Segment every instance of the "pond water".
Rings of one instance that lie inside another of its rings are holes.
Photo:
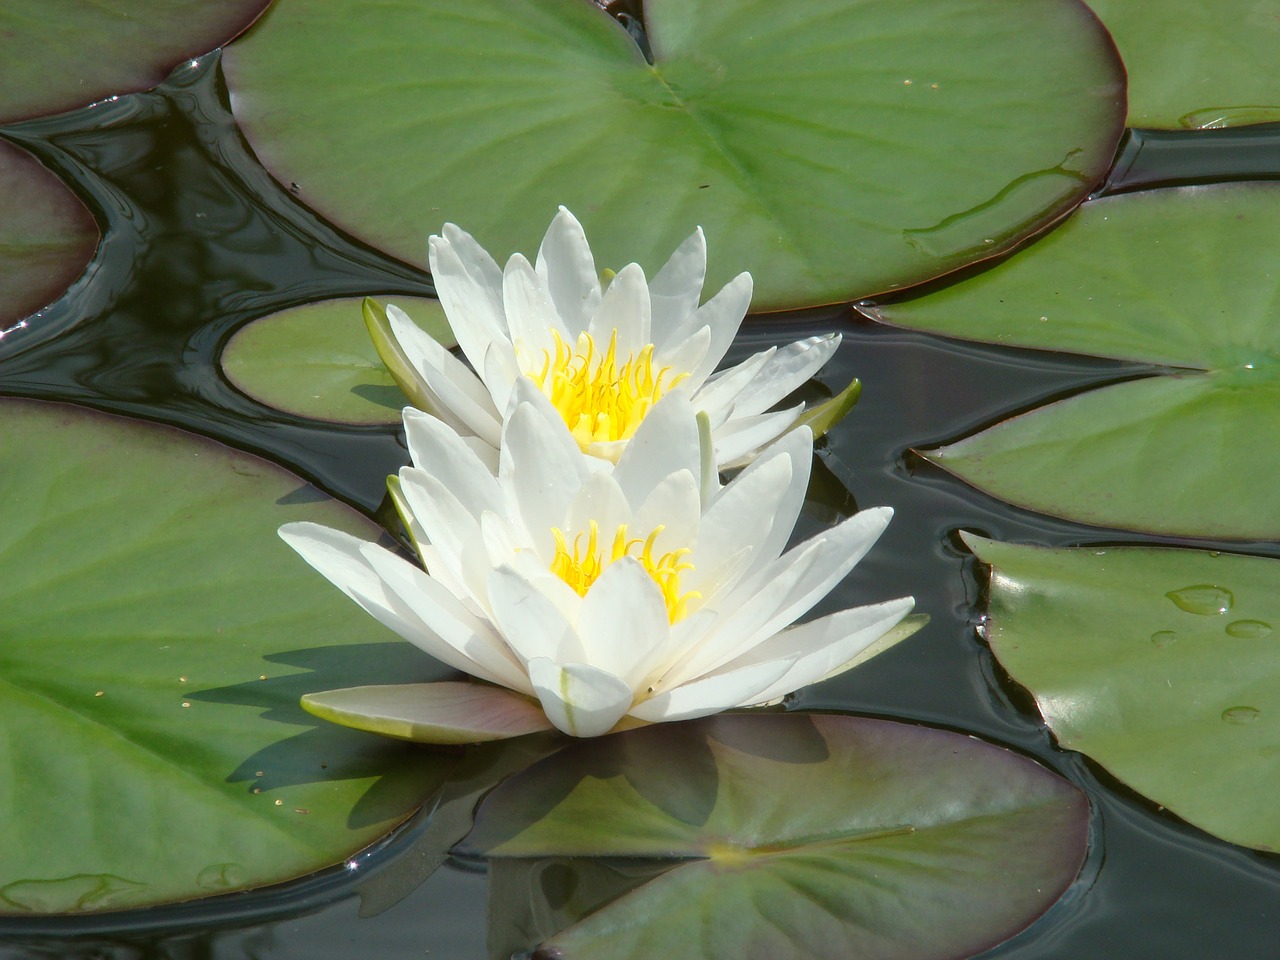
[[[892,504],[897,517],[872,554],[826,603],[825,610],[911,592],[933,622],[913,639],[856,671],[797,695],[793,705],[929,723],[991,739],[1033,756],[1087,790],[1095,809],[1093,846],[1082,877],[1046,917],[983,957],[1116,959],[1263,956],[1273,951],[1280,898],[1280,859],[1219,842],[1171,817],[1078,755],[1057,750],[1027,694],[1008,681],[977,636],[983,577],[954,535],[960,528],[1004,540],[1057,545],[1163,541],[1066,523],[1008,507],[947,476],[912,453],[1064,394],[1145,373],[1138,365],[967,344],[876,325],[840,306],[754,319],[734,350],[742,352],[816,331],[841,330],[845,342],[821,378],[828,388],[861,377],[863,400],[823,445],[811,500],[796,534],[803,537],[856,507]],[[258,167],[231,123],[213,55],[182,67],[162,89],[4,130],[74,184],[106,228],[97,274],[0,344],[0,394],[59,399],[179,425],[274,459],[358,507],[376,509],[384,477],[407,459],[394,428],[329,427],[271,411],[239,395],[217,371],[218,352],[246,320],[313,299],[376,292],[431,294],[421,275],[351,241],[299,206]],[[356,865],[273,890],[174,907],[72,920],[0,918],[0,958],[434,958],[484,957],[487,889],[483,864],[450,860],[416,889],[411,880],[419,856],[412,843],[429,822],[422,817]],[[1130,136],[1106,190],[1251,176],[1280,177],[1280,132],[1258,130]],[[363,917],[355,886],[378,876],[405,898],[374,916]],[[1280,557],[1276,544],[1247,544],[1245,551]],[[1205,544],[1240,552],[1241,544]]]

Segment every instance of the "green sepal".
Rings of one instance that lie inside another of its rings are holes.
[[[384,306],[370,297],[365,297],[362,304],[362,310],[366,327],[378,355],[393,379],[413,406],[430,413],[438,415],[438,409],[428,385],[418,373],[399,344],[392,330]]]
[[[841,392],[822,403],[808,409],[798,417],[791,429],[801,426],[809,426],[816,440],[824,435],[850,412],[857,403],[861,393],[861,381],[855,377]]]

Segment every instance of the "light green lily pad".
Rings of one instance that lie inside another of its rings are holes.
[[[1219,127],[1280,120],[1280,78],[1274,66],[1280,45],[1280,12],[1271,4],[1248,0],[1218,0],[1212,4],[1197,0],[1090,0],[1090,5],[1114,37],[1129,74],[1129,124],[1134,127],[1177,128]]]
[[[967,482],[1019,506],[1087,523],[1185,536],[1280,540],[1280,502],[1265,479],[1280,474],[1280,447],[1271,442],[1280,408],[1280,272],[1275,265],[1275,237],[1280,234],[1280,189],[1256,185],[1223,185],[1156,191],[1088,202],[1060,228],[990,271],[930,295],[868,311],[892,323],[972,339],[1142,361],[1179,368],[1156,376],[1098,389],[1041,407],[926,455]]]
[[[1126,784],[1189,822],[1230,842],[1280,852],[1280,766],[1273,762],[1280,745],[1280,560],[1163,548],[1053,549],[1000,543],[968,535],[965,540],[981,561],[992,565],[988,638],[996,657],[1013,678],[1033,693],[1044,717],[1063,747],[1086,753]]]
[[[306,203],[359,238],[413,264],[426,264],[426,237],[451,220],[471,232],[500,262],[515,249],[532,255],[558,204],[567,205],[583,222],[601,268],[637,261],[651,274],[698,223],[708,235],[712,290],[745,269],[755,277],[756,310],[837,301],[912,284],[1004,250],[1070,209],[1106,171],[1124,121],[1124,74],[1109,39],[1084,5],[1073,0],[820,0],[799,4],[760,0],[648,0],[644,6],[653,66],[619,24],[587,0],[446,0],[390,5],[368,0],[278,0],[264,18],[222,55],[234,113],[260,160]]]
[[[99,233],[92,215],[68,187],[28,153],[0,139],[0,330],[13,321],[21,320],[58,297],[83,272],[97,248]]]
[[[250,25],[271,0],[41,0],[37,3],[18,1],[0,5],[0,117],[0,124],[63,111],[111,96],[141,91],[159,84],[179,62],[214,50]]]
[[[355,424],[399,423],[402,409],[408,402],[378,356],[364,323],[361,298],[341,298],[294,307],[256,320],[241,328],[228,342],[221,357],[222,370],[236,388],[261,403],[298,416]],[[437,340],[447,346],[455,343],[442,308],[437,300],[385,294],[385,300],[400,307]]]
[[[577,902],[588,910],[607,898],[585,889],[533,913],[515,906],[515,925],[557,957],[605,960],[696,956],[712,960],[758,956],[781,960],[851,956],[900,960],[968,956],[1004,939],[1029,923],[1059,897],[1080,867],[1087,839],[1088,803],[1075,787],[1022,756],[962,734],[865,718],[793,714],[738,714],[679,724],[661,724],[573,745],[507,780],[485,799],[461,853],[499,858],[613,857],[674,860],[665,871],[618,899],[562,931],[563,908]],[[490,919],[504,927],[505,903],[493,902]]]
[[[274,532],[280,523],[307,518],[374,538],[375,525],[272,464],[177,430],[62,405],[8,399],[0,405],[0,701],[0,780],[6,789],[0,828],[6,839],[0,863],[0,913],[96,911],[173,901],[283,881],[340,861],[379,838],[418,807],[445,777],[452,763],[432,754],[314,720],[297,706],[301,692],[343,684],[387,682],[421,672],[421,656],[380,628],[293,554]]]

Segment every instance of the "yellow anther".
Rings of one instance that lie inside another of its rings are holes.
[[[661,590],[670,622],[674,623],[687,616],[689,602],[702,597],[698,591],[680,592],[679,575],[695,566],[683,558],[691,552],[688,548],[681,548],[654,557],[654,544],[665,527],[659,524],[645,538],[629,538],[626,524],[619,525],[606,554],[601,545],[598,525],[593,519],[589,524],[584,547],[582,532],[575,536],[571,546],[562,530],[552,528],[557,551],[551,563],[551,570],[580,595],[585,595],[609,564],[628,556],[636,559]]]

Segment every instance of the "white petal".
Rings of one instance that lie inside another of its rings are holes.
[[[706,355],[698,368],[693,371],[692,381],[700,384],[720,363],[736,335],[750,304],[753,286],[751,275],[743,272],[729,282],[710,300],[701,306],[694,316],[692,330],[704,325],[711,329],[711,342]]]
[[[862,651],[895,626],[914,606],[913,597],[847,609],[777,633],[723,666],[722,671],[755,663],[795,657],[792,667],[772,686],[739,705],[744,706],[773,699],[825,678],[836,668],[849,663]]]
[[[610,282],[588,325],[588,332],[594,340],[598,351],[605,351],[616,329],[617,341],[617,355],[623,363],[627,357],[635,355],[650,342],[650,309],[649,290],[642,268],[633,262],[622,268]]]
[[[504,305],[512,342],[531,355],[543,351],[554,352],[552,329],[558,331],[562,339],[572,347],[578,335],[569,331],[557,310],[541,278],[523,255],[516,253],[508,260],[503,277],[503,293]]]
[[[758,450],[772,442],[787,431],[804,411],[804,404],[783,410],[739,419],[732,418],[714,433],[715,456],[722,469],[740,465],[754,456]]]
[[[721,568],[725,560],[745,549],[751,549],[753,561],[770,536],[779,508],[793,484],[793,468],[790,456],[774,456],[757,469],[739,475],[717,495],[705,510],[701,518],[697,546],[691,559],[696,565],[687,578],[689,589],[700,590],[706,603],[714,606],[734,584],[709,580],[706,576],[714,571],[723,576]]]
[[[589,665],[577,663],[557,664],[546,658],[537,658],[528,663],[530,680],[548,718],[561,731],[572,736],[583,737],[599,736],[609,731],[626,713],[632,702],[632,690],[621,679]]]
[[[705,277],[706,259],[706,244],[702,228],[698,227],[672,254],[668,260],[649,283],[649,289],[652,308],[652,341],[660,351],[666,346],[672,333],[697,310]]]
[[[451,224],[445,224],[443,237],[431,237],[428,244],[430,268],[437,295],[447,316],[452,330],[464,354],[476,366],[482,358],[485,350],[494,339],[509,339],[502,303],[500,271],[492,259],[469,234]]]
[[[634,558],[625,557],[610,564],[586,593],[576,627],[586,652],[582,659],[620,678],[630,686],[640,681],[635,669],[646,662],[652,649],[665,647],[669,633],[668,614],[661,592],[656,583]]]
[[[539,657],[548,658],[557,662],[579,662],[585,659],[583,645],[573,627],[556,604],[509,564],[490,571],[488,582],[490,604],[498,627],[512,649],[525,662]]]
[[[791,462],[791,476],[786,489],[774,508],[772,525],[766,537],[758,544],[753,560],[753,567],[774,561],[786,547],[803,506],[810,479],[813,456],[812,432],[806,427],[800,427],[785,434],[735,477],[717,496],[721,496],[735,484],[746,481],[758,470],[763,470],[774,458],[785,457]]]
[[[638,507],[661,481],[672,474],[685,469],[697,477],[701,473],[696,416],[685,391],[678,389],[666,395],[650,410],[621,455],[614,470],[614,475],[632,507]]]
[[[574,338],[585,329],[601,298],[598,273],[583,229],[575,217],[562,205],[553,219],[541,243],[537,256],[536,269],[558,313]]]
[[[467,431],[496,445],[499,434],[499,413],[487,390],[471,370],[414,323],[394,305],[388,305],[385,311],[396,339],[427,385],[451,415],[465,425]]]
[[[696,409],[707,411],[712,418],[713,425],[717,425],[717,415],[724,411],[722,419],[726,418],[733,410],[739,394],[775,356],[776,348],[772,348],[756,353],[735,366],[719,371],[708,379],[692,397]]]
[[[374,544],[365,544],[361,550],[362,555],[385,585],[387,590],[397,595],[434,634],[435,642],[424,642],[425,637],[407,638],[430,654],[450,665],[484,679],[528,694],[531,690],[522,666],[512,655],[491,623],[474,615],[447,589],[432,579],[422,570]]]
[[[812,337],[792,343],[777,352],[749,383],[742,388],[734,404],[734,418],[761,413],[781,400],[811,378],[834,354],[841,341],[840,333]]]
[[[554,422],[533,403],[518,402],[507,417],[500,454],[499,476],[509,507],[515,507],[531,541],[548,560],[554,553],[553,527],[564,528],[569,504],[588,475],[583,455],[553,408]],[[519,381],[513,393],[513,400],[525,393],[538,393],[530,382],[526,388]]]
[[[496,477],[499,467],[499,451],[497,447],[486,442],[477,437],[462,436],[463,442],[477,459]]]
[[[762,699],[758,694],[772,686],[791,667],[791,660],[782,660],[758,664],[693,681],[638,703],[628,711],[630,715],[646,721],[657,722],[691,719],[716,713],[745,702],[757,702]]]
[[[515,380],[522,375],[513,347],[508,342],[494,340],[486,351],[480,368],[483,382],[496,409],[505,411]]]
[[[698,540],[701,518],[701,507],[698,481],[690,472],[682,470],[667,477],[658,484],[634,513],[632,532],[637,536],[646,536],[660,525],[664,528],[654,542],[655,552],[658,556],[684,548],[693,549]]]
[[[474,511],[455,495],[454,489],[446,486],[435,477],[414,467],[402,467],[399,475],[401,492],[440,562],[449,566],[456,579],[463,579],[463,552],[468,542],[480,539],[479,517],[484,511]]]
[[[476,519],[485,510],[503,510],[502,490],[492,472],[473,452],[474,448],[438,419],[411,407],[406,407],[403,414],[408,450],[414,466],[430,474],[453,492]]]
[[[560,528],[570,542],[578,535],[588,536],[591,522],[595,521],[601,541],[608,545],[621,524],[630,524],[632,520],[632,511],[619,485],[610,472],[598,472],[589,475],[570,503],[566,515],[566,521]],[[637,535],[633,529],[631,536]]]
[[[689,375],[701,366],[711,343],[711,330],[704,325],[678,342],[673,342],[660,349],[655,346],[654,363],[658,369],[669,368],[669,373],[661,380],[665,384],[671,384],[679,375],[684,374],[686,378],[679,382],[690,394],[699,387],[701,383],[695,383]]]

